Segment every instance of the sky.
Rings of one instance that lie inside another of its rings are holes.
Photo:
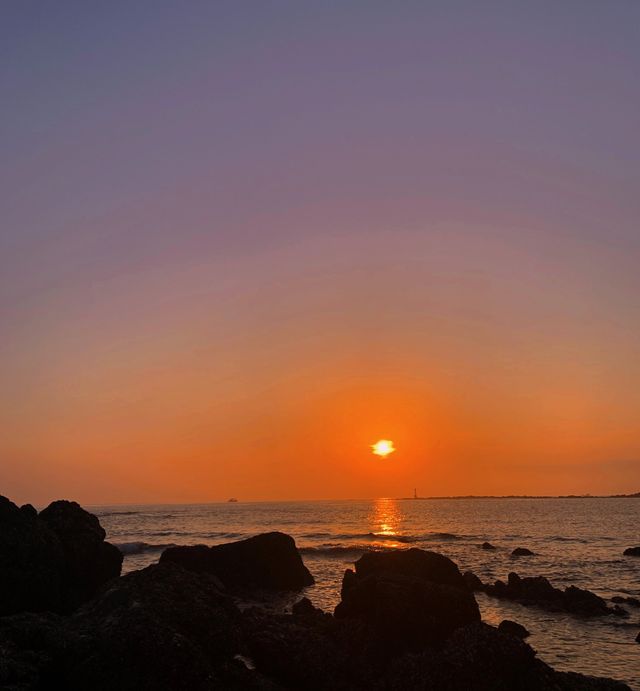
[[[499,1],[232,1],[42,2],[7,0],[0,9],[0,493],[39,505],[60,497],[91,503],[314,499],[422,495],[610,493],[640,491],[640,4],[634,0]],[[369,446],[382,437],[393,440],[398,451],[383,460]]]

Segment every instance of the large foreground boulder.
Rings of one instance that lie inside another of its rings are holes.
[[[75,502],[60,500],[52,503],[39,514],[39,518],[58,538],[62,547],[64,558],[63,575],[63,609],[71,611],[94,595],[100,585],[120,575],[123,559],[123,555],[116,547],[105,541],[106,534],[97,517],[85,510]]]
[[[116,580],[95,599],[69,617],[25,615],[0,619],[0,651],[6,651],[0,667],[0,688],[25,689],[56,689],[104,691],[191,691],[256,689],[271,691],[278,688],[234,658],[242,649],[239,624],[241,615],[232,600],[221,591],[219,581],[208,575],[189,572],[174,564],[154,565]]]
[[[457,629],[480,620],[478,605],[454,562],[441,555],[416,549],[402,551],[366,554],[355,563],[355,571],[347,570],[343,578],[342,599],[334,611],[337,619],[354,619],[365,623],[375,640],[375,645],[383,654],[388,655],[407,650],[420,650],[426,645],[439,645]]]
[[[0,616],[26,611],[58,610],[61,606],[62,594],[63,550],[59,540],[46,524],[39,520],[35,511],[30,507],[21,509],[5,497],[0,496]]]
[[[83,509],[75,502],[55,501],[39,514],[30,504],[19,508],[5,497],[0,497],[0,615],[31,611],[70,612],[95,594],[101,585],[120,574],[123,557],[117,548],[105,541],[105,532],[96,517]]]
[[[160,563],[175,563],[191,571],[213,574],[230,590],[273,590],[277,591],[298,590],[314,583],[314,579],[304,564],[296,547],[294,539],[290,536],[279,532],[270,532],[243,540],[210,547],[203,545],[167,548],[161,555]]]

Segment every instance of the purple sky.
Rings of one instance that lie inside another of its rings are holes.
[[[234,2],[5,2],[0,11],[1,162],[0,295],[0,407],[0,480],[7,495],[33,501],[71,494],[90,501],[171,500],[407,494],[417,482],[426,493],[636,491],[640,482],[640,6],[633,0],[556,2]],[[425,414],[402,430],[406,455],[392,481],[370,476],[354,457],[361,435],[387,436],[417,405]],[[340,426],[334,449],[316,435],[332,437],[338,408],[377,422]],[[298,478],[288,470],[308,457]]]

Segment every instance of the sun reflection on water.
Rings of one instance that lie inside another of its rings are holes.
[[[379,545],[390,548],[397,548],[403,546],[402,535],[402,525],[404,518],[402,511],[397,500],[390,498],[379,498],[374,501],[369,520],[371,531],[374,535],[380,538]],[[394,541],[394,537],[399,539]]]

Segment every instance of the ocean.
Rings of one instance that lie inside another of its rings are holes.
[[[293,535],[305,562],[317,581],[304,592],[314,604],[331,612],[339,600],[342,575],[364,551],[419,547],[439,552],[453,559],[462,571],[473,570],[484,582],[507,578],[510,570],[525,576],[544,575],[556,586],[576,585],[590,590],[607,599],[615,595],[640,597],[640,558],[623,557],[624,548],[640,544],[640,498],[529,499],[381,499],[361,501],[215,503],[192,505],[144,505],[91,507],[107,531],[107,539],[120,547],[125,556],[124,571],[142,568],[156,561],[167,546],[185,544],[215,544],[239,539],[275,529]],[[616,678],[640,691],[640,645],[634,640],[640,629],[640,609],[629,608],[630,618],[609,617],[586,619],[506,602],[478,593],[477,597],[484,620],[495,625],[506,618],[520,622],[533,634],[527,640],[538,652],[539,657],[557,669]],[[515,558],[509,554],[516,547],[528,547],[536,556]],[[498,548],[494,551],[480,550],[480,543],[487,540]]]

